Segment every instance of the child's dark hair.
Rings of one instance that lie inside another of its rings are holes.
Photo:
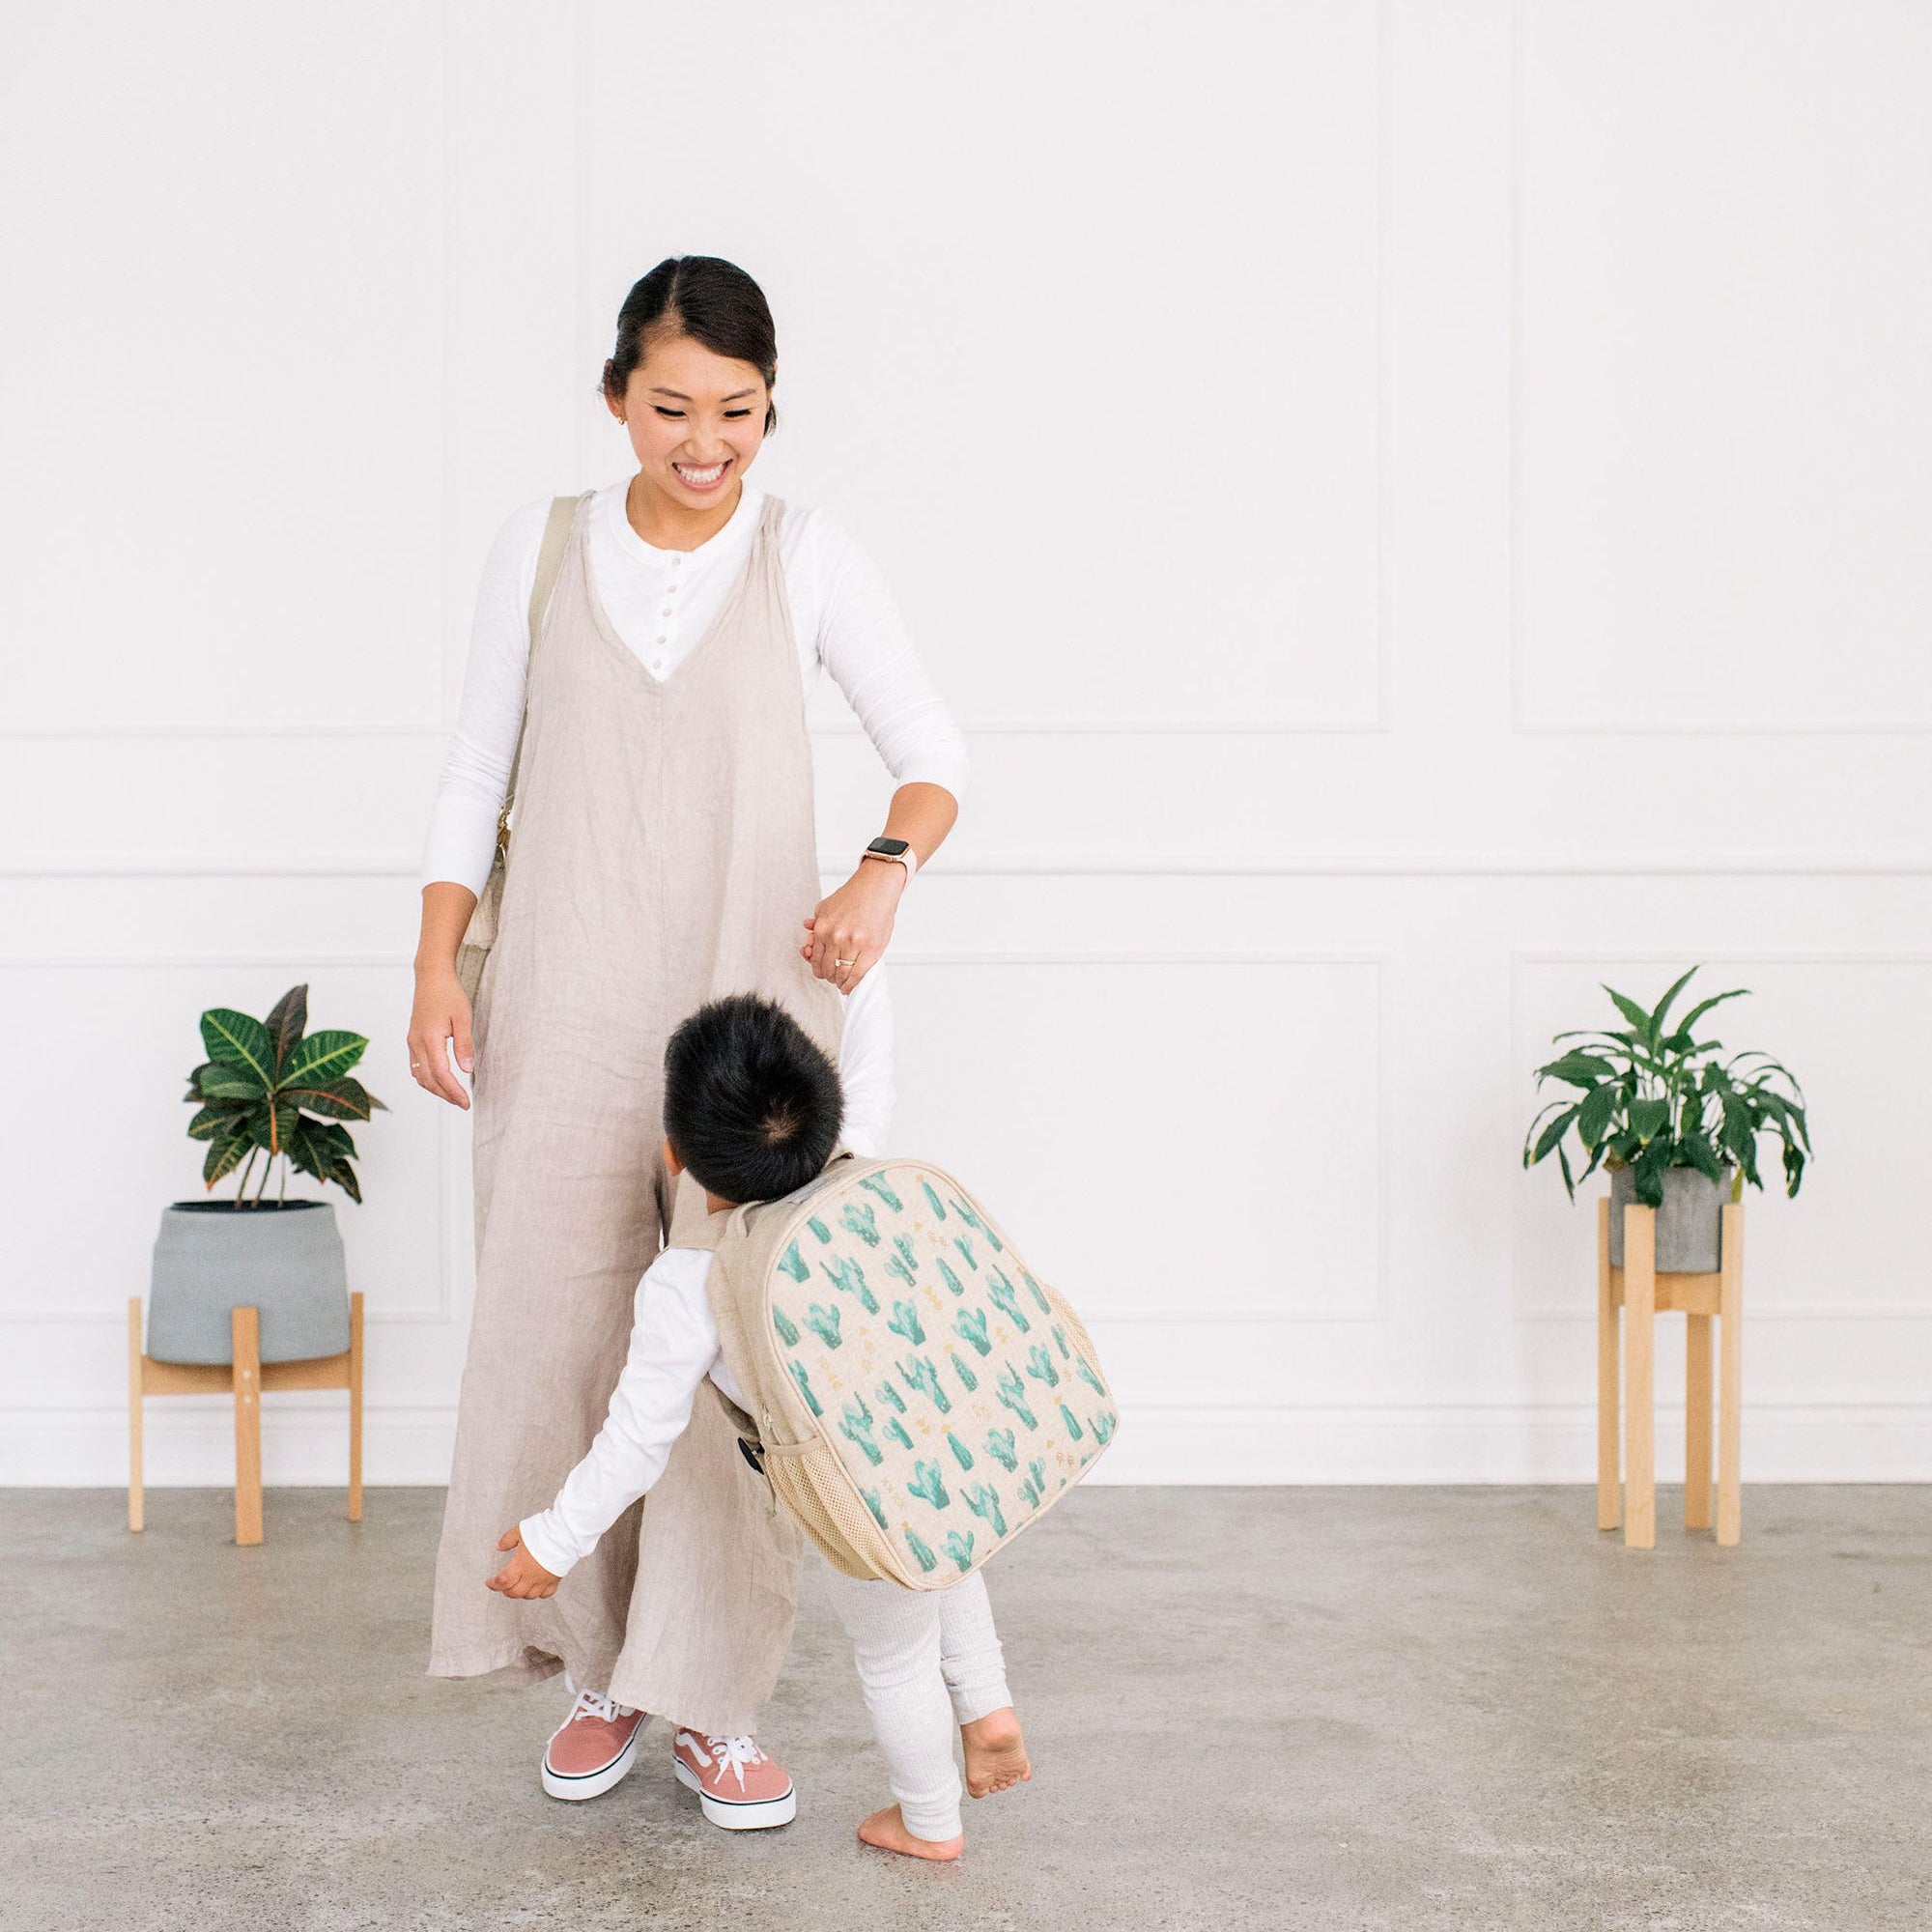
[[[776,381],[776,340],[774,321],[762,290],[750,274],[725,259],[704,256],[668,257],[633,285],[619,310],[614,354],[606,363],[600,386],[607,398],[621,399],[631,375],[659,337],[688,336],[716,355],[753,364],[770,391]],[[776,405],[768,400],[764,434],[771,435],[779,423]]]
[[[667,1139],[695,1179],[712,1194],[736,1205],[787,1195],[819,1176],[837,1146],[842,1120],[842,1094],[837,1067],[783,1008],[765,998],[743,993],[699,1008],[679,1025],[666,1047],[664,1118]]]

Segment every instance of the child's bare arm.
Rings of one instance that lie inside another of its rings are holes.
[[[525,1546],[518,1527],[512,1525],[498,1541],[497,1549],[515,1551],[508,1563],[495,1576],[485,1580],[487,1588],[516,1599],[542,1599],[554,1596],[558,1586],[559,1578],[536,1561]]]

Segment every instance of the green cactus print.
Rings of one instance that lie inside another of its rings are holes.
[[[987,1292],[989,1297],[1023,1334],[1030,1331],[1030,1322],[1019,1307],[1013,1286],[999,1268],[992,1267]]]
[[[875,1210],[868,1206],[848,1202],[840,1213],[840,1224],[870,1247],[878,1246],[881,1238],[876,1226]]]
[[[809,1378],[804,1365],[794,1360],[786,1365],[813,1418],[822,1417],[823,1413],[822,1406],[810,1384]]]
[[[1031,1431],[1038,1428],[1037,1419],[1026,1403],[1024,1386],[1020,1378],[1009,1365],[1002,1367],[998,1378],[999,1401],[1015,1414]]]
[[[977,1484],[961,1491],[962,1496],[971,1512],[986,1520],[994,1535],[1003,1537],[1007,1532],[1007,1526],[996,1491],[986,1485]]]
[[[952,1404],[937,1377],[936,1370],[929,1357],[907,1357],[896,1365],[898,1374],[908,1386],[924,1394],[941,1414],[951,1413]]]
[[[838,1432],[862,1450],[870,1465],[877,1466],[883,1462],[883,1454],[873,1438],[873,1418],[863,1398],[856,1397],[847,1401],[841,1410]]]
[[[981,1236],[994,1253],[1004,1252],[1004,1244],[990,1227],[969,1207],[956,1198],[948,1196],[951,1204],[961,1219],[971,1228]]]
[[[903,1205],[899,1196],[894,1191],[881,1175],[873,1175],[861,1179],[859,1185],[875,1194],[891,1211],[896,1214],[903,1211]]]
[[[829,1190],[800,1213],[774,1270],[767,1345],[845,1461],[853,1492],[898,1555],[902,1575],[931,1588],[955,1571],[962,1577],[1064,1492],[1118,1433],[1119,1411],[1094,1360],[1082,1355],[1077,1324],[963,1189],[907,1163]]]
[[[919,1264],[917,1250],[907,1235],[897,1234],[893,1238],[894,1257],[887,1264],[887,1270],[910,1286],[916,1285]]]
[[[940,1467],[937,1462],[916,1461],[914,1477],[904,1485],[908,1492],[924,1500],[935,1510],[943,1510],[950,1506],[950,1496],[945,1487]]]
[[[821,1263],[821,1270],[838,1290],[854,1294],[867,1315],[877,1314],[880,1305],[866,1283],[862,1268],[858,1263],[844,1257],[838,1257],[836,1265]]]

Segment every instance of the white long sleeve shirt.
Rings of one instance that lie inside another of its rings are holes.
[[[860,545],[817,509],[789,508],[780,534],[781,558],[806,697],[829,669],[896,782],[933,782],[963,798],[968,763],[966,742],[925,671],[884,578]],[[479,894],[488,877],[521,720],[529,652],[528,609],[550,497],[521,506],[501,526],[482,570],[460,712],[431,813],[421,882],[455,881]],[[661,550],[639,537],[625,511],[628,477],[598,491],[588,513],[587,556],[597,592],[617,633],[651,675],[667,679],[703,638],[744,568],[766,496],[747,479],[730,519],[692,552]]]
[[[724,1360],[706,1289],[712,1255],[704,1249],[666,1248],[646,1271],[637,1290],[629,1351],[601,1430],[550,1506],[518,1525],[526,1549],[547,1570],[560,1577],[587,1554],[619,1516],[658,1480],[707,1376],[740,1407],[749,1406]],[[883,967],[875,967],[846,1000],[839,1069],[846,1106],[841,1140],[858,1154],[875,1155],[885,1151],[894,1102],[892,1016]]]

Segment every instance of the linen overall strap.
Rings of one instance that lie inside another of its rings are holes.
[[[497,829],[498,850],[506,843],[528,715],[529,666],[534,662],[544,615],[556,581],[577,507],[591,492],[580,497],[556,497],[551,505],[540,548],[527,616],[528,643],[525,687],[526,694]]]

